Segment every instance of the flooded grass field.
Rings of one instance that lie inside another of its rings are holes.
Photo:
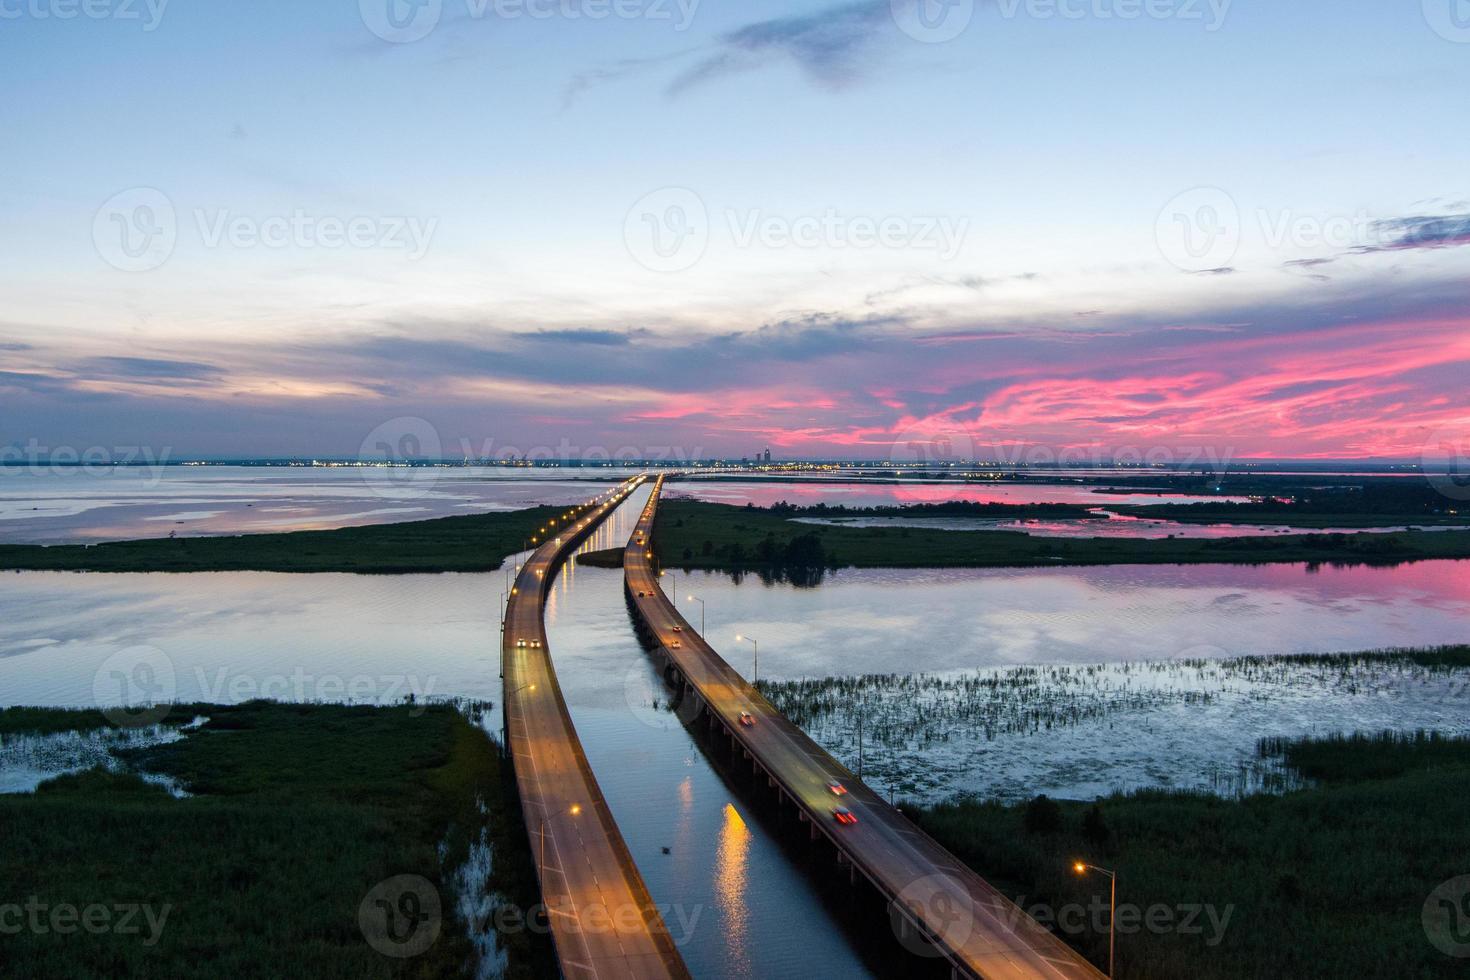
[[[1470,732],[1470,647],[1423,651],[1379,651],[1346,655],[1289,655],[1217,659],[1194,655],[1175,660],[1086,665],[1032,665],[937,673],[865,675],[762,683],[772,702],[854,770],[861,764],[870,786],[929,803],[960,793],[1013,802],[1042,792],[1059,798],[1088,799],[1112,792],[1149,788],[1197,789],[1228,796],[1293,789],[1297,779],[1273,754],[1259,752],[1261,740],[1345,731],[1429,730],[1455,734]]]

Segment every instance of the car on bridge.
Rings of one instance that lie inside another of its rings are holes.
[[[847,791],[841,782],[833,780],[826,783],[828,790],[834,795],[841,796],[847,794]]]
[[[745,727],[752,727],[755,722],[754,716],[749,711],[741,711],[739,717],[739,723]]]
[[[676,624],[672,626],[672,631],[677,633],[682,632],[682,626]]]
[[[669,645],[671,649],[681,649],[681,641],[677,639],[673,639]]]
[[[857,824],[857,818],[848,808],[839,806],[831,811],[836,822],[846,825]]]

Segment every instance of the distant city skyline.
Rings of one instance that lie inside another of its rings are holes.
[[[100,3],[69,17],[54,0],[4,8],[0,76],[18,96],[0,110],[8,135],[0,275],[0,446],[149,447],[179,456],[350,456],[426,427],[450,456],[569,445],[580,453],[634,448],[738,459],[768,442],[777,458],[880,459],[939,443],[966,459],[995,446],[1229,458],[1435,460],[1470,438],[1470,193],[1460,99],[1470,80],[1470,37],[1449,1],[1307,5],[1208,3],[1028,2],[642,0],[622,5],[376,0],[313,6],[271,0],[243,7]]]

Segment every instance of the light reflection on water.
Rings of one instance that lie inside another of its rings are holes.
[[[839,570],[827,574],[820,588],[806,588],[699,570],[680,576],[680,591],[706,600],[709,640],[749,677],[751,655],[733,639],[740,633],[756,634],[761,644],[761,674],[771,679],[871,673],[949,670],[1023,663],[1091,664],[1107,661],[1171,659],[1206,644],[1228,655],[1341,651],[1470,641],[1470,562],[1430,561],[1389,568],[1309,568],[1303,565],[1155,565],[1030,569]]]
[[[957,669],[1030,662],[1078,664],[1177,657],[1207,645],[1226,655],[1341,650],[1470,640],[1470,563],[1435,561],[1390,568],[1307,569],[1303,566],[1133,566],[1015,570],[850,570],[831,573],[820,588],[804,589],[705,572],[678,575],[680,602],[691,592],[707,601],[710,640],[743,672],[750,668],[750,653],[732,640],[741,631],[760,637],[763,677]],[[0,596],[0,704],[91,704],[94,675],[107,656],[130,644],[152,644],[173,660],[180,699],[236,700],[257,695],[268,681],[301,682],[306,697],[331,697],[322,681],[365,679],[364,699],[397,700],[412,681],[427,693],[499,700],[497,606],[503,574],[375,576],[233,573],[182,575],[7,574]],[[810,880],[797,869],[661,701],[667,696],[658,673],[634,639],[621,591],[621,571],[572,566],[558,581],[547,609],[552,649],[573,717],[603,789],[656,901],[668,907],[675,936],[693,932],[683,949],[698,976],[869,975]],[[590,546],[608,548],[624,541],[641,495]],[[742,929],[759,944],[728,944]]]
[[[555,585],[546,612],[549,645],[574,724],[610,808],[648,886],[674,936],[693,973],[699,977],[868,976],[873,973],[845,939],[844,927],[833,917],[830,899],[791,861],[747,803],[714,767],[677,716],[667,709],[668,691],[652,659],[640,648],[627,611],[620,570],[571,565]],[[622,544],[637,518],[647,491],[639,491],[610,522],[609,536]]]
[[[710,481],[688,480],[670,483],[665,490],[669,497],[688,497],[709,502],[766,507],[784,501],[800,506],[826,504],[853,507],[890,506],[961,501],[981,503],[1018,504],[1054,503],[1101,507],[1168,503],[1245,502],[1250,498],[1237,496],[1199,496],[1166,492],[1115,492],[1089,485],[1061,483],[889,483],[856,483],[752,481]]]
[[[733,973],[737,975],[750,975],[749,953],[748,912],[751,896],[748,892],[749,856],[752,835],[745,822],[731,803],[724,806],[724,819],[719,831],[718,861],[715,871],[720,907],[724,917],[725,928],[723,934]]]

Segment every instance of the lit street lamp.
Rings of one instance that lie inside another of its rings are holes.
[[[705,632],[705,601],[697,596],[691,594],[687,596],[689,601],[695,601],[699,603],[701,607],[701,628],[700,632],[703,636]]]
[[[660,570],[660,577],[666,576],[670,577],[672,584],[672,596],[675,607],[677,607],[677,583],[675,573],[665,570]]]
[[[1110,930],[1109,953],[1109,968],[1108,975],[1110,979],[1114,977],[1115,959],[1115,943],[1116,931],[1115,926],[1117,883],[1116,872],[1079,861],[1074,864],[1074,870],[1078,875],[1085,876],[1089,870],[1107,875],[1110,880],[1111,890],[1109,926]]]

